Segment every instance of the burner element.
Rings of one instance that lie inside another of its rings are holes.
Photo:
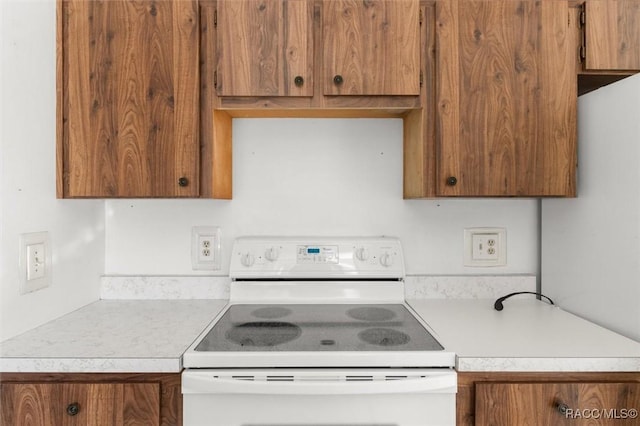
[[[347,311],[347,315],[352,318],[358,320],[374,322],[379,321],[387,321],[392,319],[397,315],[392,311],[386,308],[367,306],[352,308]]]
[[[248,346],[267,347],[274,346],[294,340],[300,336],[301,330],[299,326],[285,322],[268,322],[251,322],[245,323],[235,326],[226,333],[226,338],[242,346]]]
[[[397,346],[406,344],[410,341],[410,337],[406,334],[400,331],[384,328],[370,328],[358,333],[358,337],[365,342],[377,346]]]
[[[258,318],[267,319],[275,319],[282,318],[291,314],[292,313],[291,309],[286,308],[282,307],[273,306],[271,307],[265,307],[257,309],[252,312],[252,315]]]

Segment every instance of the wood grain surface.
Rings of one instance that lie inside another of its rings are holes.
[[[585,5],[586,22],[585,27],[585,43],[586,51],[585,70],[629,70],[640,71],[640,0],[586,0]]]
[[[322,14],[324,90],[324,95],[420,95],[420,39],[419,0],[324,0]],[[345,81],[340,85],[336,85],[333,77],[337,75],[341,75]]]
[[[234,0],[219,2],[217,12],[217,41],[218,63],[217,90],[219,96],[313,96],[313,37],[312,17],[313,3],[305,0]],[[298,76],[303,78],[303,84],[299,87],[295,85],[294,80]]]
[[[437,125],[437,194],[446,196],[575,196],[576,150],[576,75],[572,50],[575,46],[575,33],[568,28],[568,7],[566,2],[524,1],[450,1],[436,3]],[[457,185],[446,185],[449,177],[457,178]]]
[[[200,198],[232,199],[232,122],[229,116],[223,111],[215,110],[219,105],[219,101],[214,84],[214,75],[216,68],[216,43],[217,35],[215,20],[216,0],[200,0],[200,55],[201,59],[200,132]]]
[[[125,383],[116,384],[94,383],[4,383],[0,385],[2,392],[2,414],[0,418],[2,425],[39,426],[65,425],[100,426],[120,426],[137,424],[158,425],[160,421],[160,386],[156,383]],[[79,410],[77,414],[72,416],[67,413],[67,407],[71,404],[77,404]]]
[[[549,383],[553,384],[566,383],[594,383],[625,384],[630,383],[640,385],[640,373],[636,372],[458,372],[458,392],[456,398],[456,425],[461,426],[468,426],[481,425],[482,423],[476,421],[476,385],[482,383],[523,383],[540,384]]]
[[[627,409],[640,409],[640,384],[636,383],[476,383],[476,424],[491,426],[502,426],[575,425],[579,426],[632,425],[638,424],[638,418],[624,415]],[[562,414],[558,407],[563,404],[570,410]]]
[[[40,410],[60,395],[63,388],[51,388],[43,385],[64,385],[75,391],[89,385],[107,385],[106,389],[117,389],[110,386],[122,385],[122,409],[124,425],[143,425],[178,426],[182,425],[182,406],[181,377],[180,373],[1,373],[0,378],[0,426],[27,425],[31,424],[56,425],[65,423],[25,423],[15,420],[16,411],[12,408],[17,401],[15,392],[4,392],[17,384],[33,386],[27,395],[37,391],[42,392],[43,400],[38,393],[37,399],[26,397],[24,404],[32,404]],[[56,405],[55,409],[42,411],[48,415],[59,415],[60,405]],[[159,421],[156,417],[158,400],[159,402]],[[74,424],[84,426],[88,424],[81,421]],[[35,418],[43,418],[39,413]],[[26,402],[30,398],[34,403]],[[41,401],[48,401],[44,406]],[[65,404],[62,411],[66,410]],[[79,384],[80,388],[74,388]]]
[[[421,49],[422,53],[421,66],[423,73],[423,83],[421,87],[421,108],[410,112],[403,119],[403,199],[424,198],[433,198],[436,194],[435,119],[435,109],[436,105],[435,92],[435,6],[432,2],[428,4],[421,4],[423,23],[421,27]]]
[[[170,197],[198,195],[199,160],[198,136],[199,132],[199,23],[197,1],[156,2],[152,1],[110,1],[60,0],[62,4],[62,44],[63,104],[63,197]],[[190,184],[185,187],[177,185],[179,177],[186,177]]]

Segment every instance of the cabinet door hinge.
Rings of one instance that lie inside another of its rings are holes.
[[[419,79],[419,84],[421,88],[423,85],[424,78],[422,69],[420,72]]]
[[[586,5],[583,3],[581,6],[578,25],[581,30],[581,40],[579,52],[579,57],[581,62],[584,62],[586,59],[586,32],[585,28],[586,24]]]
[[[213,80],[214,85],[214,89],[217,89],[217,71],[214,71]]]
[[[420,9],[419,14],[419,23],[421,27],[423,23],[423,14],[422,9]]]
[[[217,10],[218,9],[214,10],[214,28],[217,28]]]

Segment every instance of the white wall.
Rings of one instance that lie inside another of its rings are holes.
[[[592,92],[579,98],[578,109],[579,135],[580,140],[579,151],[578,199],[551,199],[542,201],[542,289],[563,308],[613,330],[640,341],[640,74]]]
[[[402,200],[402,123],[399,119],[236,119],[233,123],[233,200],[112,200],[106,202],[106,275],[186,275],[207,273],[192,271],[190,261],[190,234],[192,225],[213,225],[221,227],[223,236],[222,275],[227,272],[232,239],[241,235],[391,235],[400,237],[405,248],[407,274],[473,274],[538,273],[538,201],[513,199],[417,200]],[[463,228],[475,226],[506,226],[508,239],[507,268],[464,268],[463,263]]]
[[[99,278],[104,269],[104,201],[70,200],[56,200],[55,195],[55,1],[6,1],[0,1],[1,91],[0,130],[1,139],[0,224],[1,241],[0,248],[0,341],[20,333],[84,305],[98,298]],[[53,257],[52,284],[49,288],[25,295],[19,295],[18,247],[20,233],[49,231]]]

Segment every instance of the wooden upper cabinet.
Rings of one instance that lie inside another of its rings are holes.
[[[324,95],[420,95],[420,9],[418,0],[324,0],[322,4],[323,64]]]
[[[305,0],[220,0],[217,6],[217,53],[218,51],[216,86],[218,96],[303,96],[308,97],[313,95],[313,3]]]
[[[199,167],[199,16],[197,0],[165,1],[110,1],[58,0],[58,80],[57,85],[58,107],[58,197],[198,197]]]
[[[501,0],[473,1],[452,0],[436,2],[436,134],[436,194],[442,196],[574,196],[576,183],[576,114],[575,33],[568,28],[568,4],[562,1],[519,1]]]
[[[5,425],[41,426],[58,425],[108,426],[141,425],[160,425],[160,386],[156,383],[126,383],[120,384],[86,383],[4,383],[0,385],[0,424]]]
[[[550,425],[565,426],[637,424],[637,418],[628,415],[628,409],[635,409],[640,406],[640,383],[476,383],[475,424],[500,426],[523,425]]]
[[[584,70],[607,70],[640,71],[640,0],[587,0],[584,5],[584,45],[585,51]]]

